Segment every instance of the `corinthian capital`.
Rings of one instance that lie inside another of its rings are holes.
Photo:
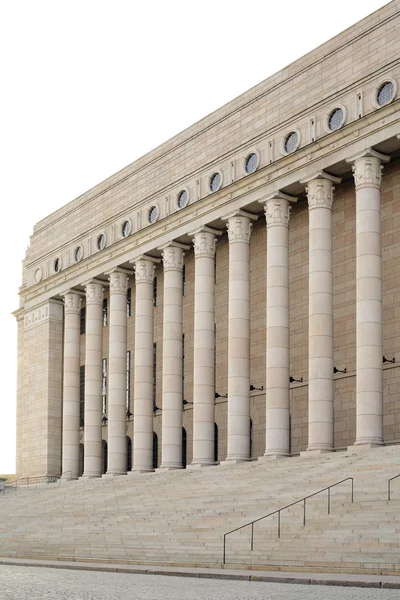
[[[72,291],[69,291],[64,296],[64,306],[65,314],[80,314],[82,300],[80,294]]]
[[[382,179],[383,163],[389,162],[390,157],[377,152],[370,148],[360,154],[350,159],[347,159],[348,162],[353,164],[352,168],[356,190],[358,190],[366,187],[380,189]]]
[[[221,231],[216,230],[206,227],[204,227],[199,230],[193,233],[193,238],[194,250],[195,258],[199,257],[203,257],[214,258],[215,254],[215,249],[217,240],[217,236],[222,235]]]
[[[110,273],[109,279],[110,283],[110,294],[121,294],[126,295],[128,286],[129,279],[126,273],[117,270]]]
[[[341,179],[328,174],[323,171],[320,171],[312,177],[306,180],[303,180],[302,183],[307,183],[306,191],[308,198],[308,206],[309,210],[316,208],[323,208],[332,209],[333,201],[334,183],[340,183]]]
[[[250,243],[251,230],[252,226],[252,221],[256,220],[257,216],[247,212],[240,210],[224,218],[227,220],[228,236],[229,243],[237,243],[239,242]]]
[[[102,284],[94,281],[90,281],[90,282],[86,284],[86,305],[95,304],[102,305],[103,301],[104,293],[104,289]]]

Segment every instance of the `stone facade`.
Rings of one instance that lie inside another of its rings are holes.
[[[24,262],[18,323],[17,473],[19,477],[53,475],[92,476],[125,474],[127,467],[126,435],[132,443],[131,468],[136,473],[153,469],[154,432],[158,439],[157,468],[182,467],[182,426],[186,434],[186,464],[199,467],[219,461],[337,450],[354,444],[365,445],[400,442],[399,349],[400,315],[400,119],[398,83],[400,79],[399,42],[400,2],[395,0],[36,224]],[[84,365],[84,428],[78,423]],[[129,405],[127,412],[126,353],[130,352]],[[86,332],[78,334],[81,307],[86,310]],[[103,297],[107,301],[108,321],[103,323]],[[214,448],[215,423],[218,428],[217,457]],[[108,463],[105,470],[104,452],[107,443]],[[102,381],[106,358],[107,381]],[[130,293],[130,312],[124,311]]]

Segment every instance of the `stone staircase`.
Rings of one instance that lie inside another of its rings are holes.
[[[354,477],[354,503],[351,505],[351,485],[348,481],[331,489],[331,514],[327,515],[327,491],[306,501],[306,527],[303,526],[303,505],[299,504],[281,512],[281,538],[277,537],[277,514],[254,525],[254,550],[250,551],[250,526],[226,537],[226,566],[248,566],[275,569],[384,573],[400,572],[400,478],[393,482],[392,502],[386,502],[388,478],[400,473],[400,447],[392,446],[367,450],[274,460],[264,459],[242,464],[132,476],[43,484],[28,488],[8,489],[0,495],[0,557],[79,559],[157,564],[209,566],[221,565],[223,554],[223,534],[347,477]]]

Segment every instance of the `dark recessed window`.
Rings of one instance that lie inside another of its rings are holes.
[[[109,299],[105,298],[103,300],[103,326],[107,326],[108,324],[108,300]]]
[[[159,211],[157,206],[152,206],[149,211],[148,215],[148,219],[150,223],[153,223],[157,221],[158,217]]]
[[[80,311],[80,333],[81,335],[85,334],[86,330],[86,307],[82,307]]]
[[[299,137],[297,132],[295,131],[291,131],[286,137],[284,143],[284,149],[286,153],[290,153],[294,152],[297,148],[299,143]]]
[[[104,234],[102,234],[98,236],[97,241],[97,246],[98,250],[103,250],[105,247],[106,243],[106,239]]]
[[[187,206],[189,198],[189,196],[187,190],[183,190],[178,194],[177,205],[178,203],[178,208],[181,209]]]
[[[182,391],[181,389],[182,397],[182,404],[184,407],[184,402],[185,382],[185,334],[182,334]]]
[[[394,91],[394,87],[392,82],[389,81],[382,84],[379,88],[377,92],[376,100],[378,105],[382,106],[388,103],[393,99]]]
[[[221,186],[222,181],[221,176],[221,175],[218,171],[211,176],[210,181],[210,191],[214,192],[218,190]]]
[[[153,411],[157,410],[156,409],[156,391],[157,385],[156,386],[157,365],[157,344],[153,342]]]
[[[218,427],[216,423],[214,423],[214,461],[217,462],[218,462]]]
[[[335,108],[330,114],[328,120],[328,126],[331,131],[334,131],[338,129],[343,125],[344,119],[344,114],[342,109],[340,108]]]
[[[107,416],[107,358],[102,359],[102,416],[103,418]]]
[[[132,441],[130,437],[128,435],[126,439],[127,443],[127,472],[130,472],[132,469]]]
[[[158,437],[156,433],[154,431],[153,434],[153,469],[159,468],[158,467]]]
[[[182,427],[182,466],[185,470],[186,469],[187,461],[187,436],[186,429]]]
[[[156,307],[157,305],[157,277],[154,277],[153,280],[153,306]]]
[[[256,154],[255,153],[251,153],[246,159],[245,164],[245,169],[248,174],[249,174],[255,171],[257,167],[258,162],[258,158]]]
[[[83,256],[83,250],[82,246],[78,246],[75,250],[74,254],[75,262],[79,262],[82,260]]]
[[[128,288],[127,291],[127,317],[131,317],[132,311],[132,292],[131,288]]]
[[[54,262],[54,272],[57,273],[61,270],[61,261],[58,257]]]
[[[124,238],[129,236],[131,232],[131,222],[127,220],[122,224],[122,235]]]
[[[186,265],[183,265],[182,272],[182,295],[185,296],[186,294]]]
[[[84,408],[85,386],[85,366],[80,366],[80,392],[79,396],[80,402],[80,427],[84,427]]]
[[[126,409],[127,417],[130,413],[130,398],[131,376],[131,352],[127,350],[126,359]]]

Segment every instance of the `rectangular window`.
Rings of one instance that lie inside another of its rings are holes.
[[[103,300],[103,326],[107,326],[108,324],[108,300],[109,299],[105,298]]]
[[[182,334],[182,406],[184,403],[184,392],[185,368],[185,334]]]
[[[157,277],[154,277],[153,280],[153,306],[156,307],[157,305]]]
[[[127,317],[131,317],[132,311],[132,292],[131,288],[128,288],[127,293]]]
[[[128,417],[130,414],[130,395],[131,373],[131,352],[127,350],[126,361],[126,411]]]
[[[85,386],[85,366],[80,366],[80,427],[84,427],[84,406]]]
[[[157,361],[157,347],[156,343],[153,343],[153,409],[155,412],[156,408],[156,381]]]
[[[102,416],[106,418],[107,412],[107,360],[105,357],[102,361]]]
[[[86,307],[82,307],[80,311],[80,333],[81,335],[85,334],[86,330]]]
[[[186,265],[183,265],[182,272],[182,295],[185,296],[186,294]]]

